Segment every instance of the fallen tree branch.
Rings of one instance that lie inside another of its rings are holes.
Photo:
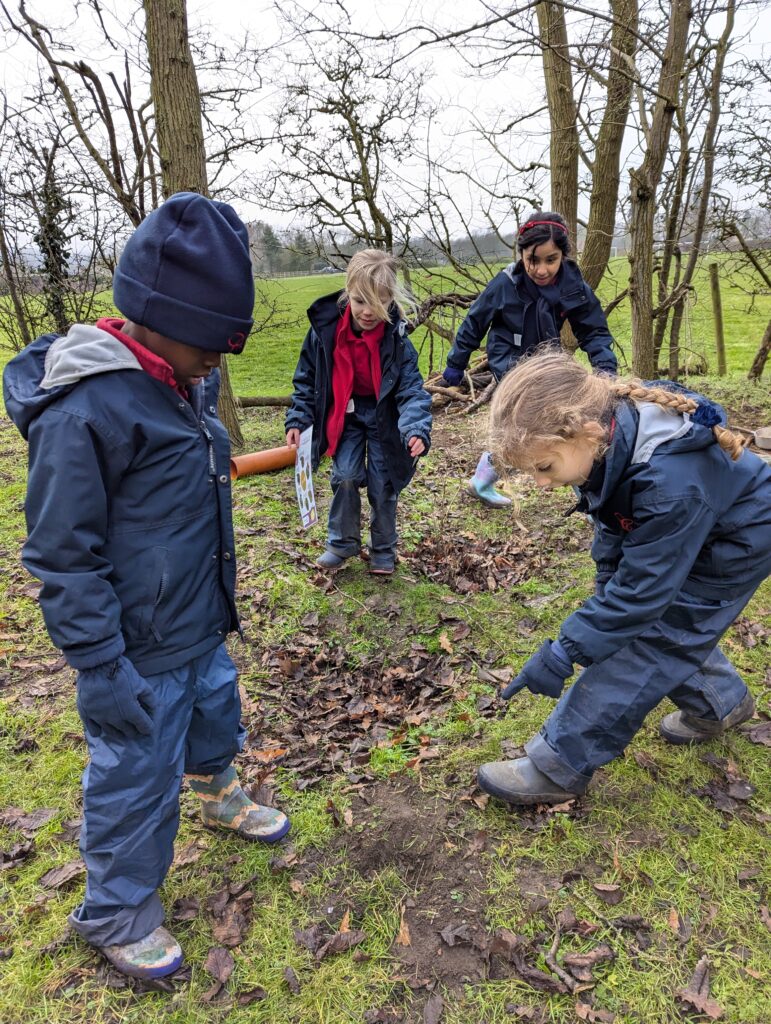
[[[256,396],[254,397],[235,397],[236,404],[242,408],[263,407],[291,407],[292,396]]]

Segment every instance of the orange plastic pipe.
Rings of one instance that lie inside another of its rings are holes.
[[[286,446],[233,457],[230,461],[230,472],[231,480],[254,474],[265,472],[286,467],[295,463],[297,450]]]

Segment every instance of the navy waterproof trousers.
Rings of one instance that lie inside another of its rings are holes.
[[[348,557],[357,555],[361,547],[361,500],[360,489],[366,484],[368,500],[371,508],[370,525],[370,557],[372,566],[393,566],[396,552],[397,537],[396,524],[397,494],[391,482],[376,423],[376,401],[374,396],[354,396],[354,411],[346,414],[343,433],[334,456],[331,477],[333,496],[329,514],[327,548],[339,556]]]
[[[84,816],[80,847],[87,870],[85,901],[69,916],[73,929],[93,945],[127,944],[142,938],[161,924],[165,915],[157,892],[172,862],[174,842],[179,822],[179,797],[183,774],[212,775],[223,771],[241,748],[246,734],[240,724],[240,704],[236,668],[223,644],[180,668],[147,677],[156,695],[152,735],[125,737],[107,729],[96,736],[85,730],[91,759],[83,774]]]
[[[681,592],[659,622],[610,657],[585,669],[561,698],[538,735],[528,742],[524,749],[539,770],[568,791],[583,794],[595,770],[619,756],[642,725],[647,714],[666,696],[679,708],[696,717],[722,721],[747,694],[747,686],[716,645],[746,605],[761,581],[757,580],[747,590],[730,600],[717,601]]]

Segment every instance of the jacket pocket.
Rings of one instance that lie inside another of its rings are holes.
[[[168,593],[170,582],[170,562],[168,549],[161,546],[153,546],[137,558],[135,568],[135,578],[143,583],[136,595],[136,599],[129,604],[124,603],[124,629],[128,636],[136,640],[152,637],[159,643],[163,639],[157,627],[156,620],[157,614]]]

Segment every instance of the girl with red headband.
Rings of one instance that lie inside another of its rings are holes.
[[[555,212],[533,211],[518,230],[516,245],[519,258],[495,276],[469,310],[456,336],[455,342],[448,355],[443,377],[449,386],[457,386],[461,382],[470,357],[487,335],[486,350],[491,370],[498,381],[526,354],[543,345],[558,344],[562,325],[567,320],[594,370],[614,374],[618,365],[612,349],[613,339],[599,301],[571,257],[571,246],[567,226],[562,216]],[[471,494],[492,507],[505,507],[511,500],[495,488],[498,477],[489,452],[484,452],[468,485]]]

